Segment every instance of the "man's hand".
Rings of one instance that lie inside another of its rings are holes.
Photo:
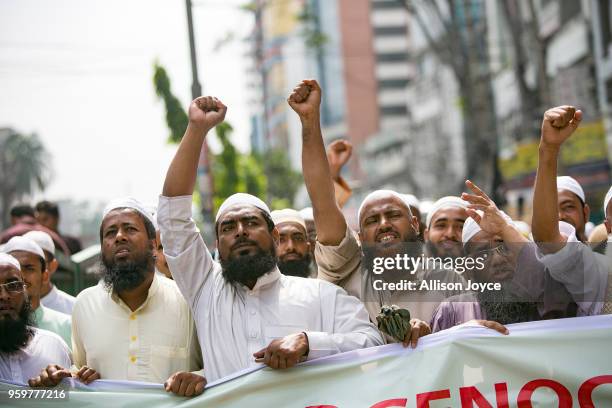
[[[544,114],[541,131],[541,146],[557,148],[577,129],[582,119],[582,112],[571,106],[565,105],[547,110]]]
[[[318,119],[321,100],[321,89],[316,80],[304,80],[294,88],[287,101],[291,107],[299,116],[302,121],[309,119]]]
[[[482,230],[492,235],[502,235],[503,231],[509,224],[492,199],[477,186],[469,180],[466,180],[465,184],[475,194],[462,193],[461,198],[471,204],[466,211],[468,215],[475,220]],[[475,210],[479,210],[483,211],[483,215],[478,214]]]
[[[95,380],[99,379],[101,378],[100,373],[93,369],[86,366],[84,366],[73,376],[78,379],[85,384],[89,384]]]
[[[192,101],[189,108],[189,124],[201,130],[205,133],[224,120],[227,108],[219,99],[211,96],[202,96]]]
[[[405,348],[411,345],[412,348],[416,348],[419,338],[431,334],[431,328],[426,322],[419,319],[414,318],[410,320],[411,330],[407,333],[402,343]]]
[[[203,392],[207,382],[205,377],[189,372],[177,372],[168,378],[168,380],[164,383],[164,387],[167,392],[171,392],[179,396],[191,397],[199,395]]]
[[[29,379],[28,383],[30,387],[53,387],[60,383],[63,378],[70,377],[72,376],[70,371],[56,364],[51,364],[41,371],[40,375],[36,377]]]
[[[295,365],[308,353],[309,349],[308,339],[304,332],[295,334],[289,335],[281,339],[274,340],[265,348],[253,354],[257,362],[262,362],[272,368],[289,368]]]
[[[351,158],[352,154],[353,147],[351,143],[345,140],[336,140],[329,145],[327,149],[327,155],[331,176],[333,180],[338,180],[342,168],[348,161]]]
[[[477,324],[496,331],[502,334],[507,335],[509,334],[509,330],[506,327],[499,323],[494,321],[484,320],[473,320],[466,322],[466,324],[475,323]]]

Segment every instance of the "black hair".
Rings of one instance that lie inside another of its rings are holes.
[[[34,217],[35,215],[34,208],[31,206],[27,204],[21,204],[13,206],[10,210],[10,216],[13,217],[31,216]]]
[[[145,227],[148,240],[152,240],[156,239],[156,232],[155,227],[151,221],[140,212],[132,208],[126,207],[119,207],[112,210],[128,209],[133,210],[142,220]],[[103,222],[101,222],[99,231],[100,241],[101,243],[103,240],[103,229],[102,231]]]
[[[272,232],[275,227],[274,221],[272,219],[270,214],[263,210],[259,208],[256,209],[260,212],[260,213],[266,222],[268,228],[268,232],[272,233]],[[216,221],[215,226],[215,233],[217,240],[219,237],[218,233],[219,221]]]
[[[59,209],[58,205],[49,201],[42,201],[36,204],[36,211],[39,212],[45,213],[55,217],[59,219],[60,215],[59,213]]]

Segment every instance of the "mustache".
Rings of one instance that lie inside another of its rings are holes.
[[[259,247],[258,243],[257,242],[244,237],[243,238],[239,238],[231,247],[230,249],[232,250],[239,246],[240,245],[247,243],[248,244],[254,245],[258,247]]]

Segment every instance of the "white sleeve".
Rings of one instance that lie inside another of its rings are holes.
[[[164,252],[169,268],[178,287],[195,314],[195,309],[199,296],[204,292],[212,290],[214,280],[213,276],[215,263],[210,254],[191,215],[192,196],[166,197],[160,196],[158,208],[158,220]]]
[[[555,253],[543,255],[539,248],[536,256],[545,266],[552,277],[559,282],[563,284],[574,299],[580,309],[578,313],[580,316],[600,314],[606,292],[608,276],[608,267],[604,261],[586,245],[576,239],[574,226],[560,221],[560,228],[562,233],[567,236],[567,241],[563,248]]]
[[[320,291],[322,302],[323,326],[329,330],[325,332],[306,332],[309,343],[309,360],[338,353],[382,345],[384,341],[378,329],[370,322],[368,314],[363,304],[356,298],[347,294],[344,290],[337,286],[321,281]]]

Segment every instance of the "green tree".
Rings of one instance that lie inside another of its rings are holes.
[[[188,116],[177,97],[172,93],[170,80],[165,69],[158,62],[154,62],[154,72],[153,81],[156,93],[159,98],[163,100],[166,110],[166,122],[170,132],[168,139],[168,143],[179,143],[186,130],[188,123]]]
[[[289,159],[284,151],[280,149],[273,149],[263,153],[260,161],[266,164],[266,172],[268,176],[268,200],[273,209],[292,207],[294,198],[303,180],[302,175],[294,170],[291,166]]]
[[[49,154],[36,134],[23,135],[11,129],[4,129],[0,135],[0,184],[0,194],[1,216],[0,223],[7,225],[10,209],[13,204],[38,190],[43,191],[50,180]]]

